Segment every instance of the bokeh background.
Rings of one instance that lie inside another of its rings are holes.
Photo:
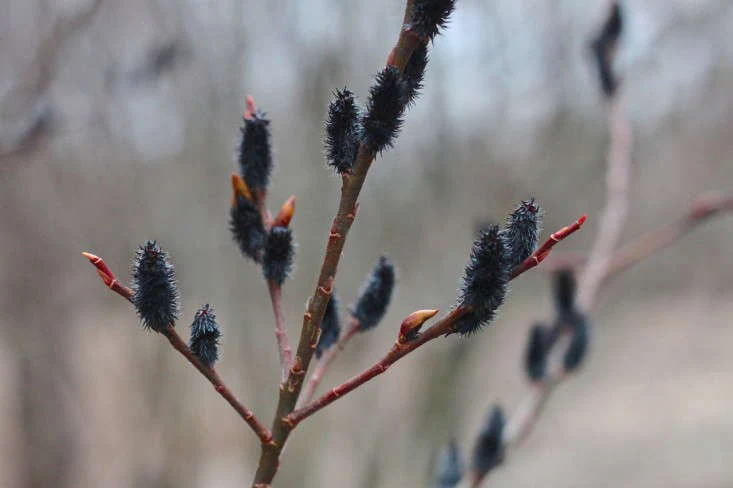
[[[277,394],[277,360],[268,295],[258,269],[240,256],[228,233],[229,180],[245,94],[251,93],[271,118],[277,160],[269,207],[296,195],[297,272],[285,288],[285,309],[292,341],[296,338],[305,301],[314,284],[341,182],[323,163],[322,123],[331,91],[347,85],[363,98],[396,38],[404,5],[396,0],[323,0],[274,2],[242,0],[2,0],[0,10],[0,486],[195,487],[249,486],[259,453],[256,439],[203,378],[160,338],[142,330],[130,305],[106,290],[80,252],[87,249],[100,254],[119,275],[125,277],[136,245],[152,237],[170,251],[178,272],[184,310],[179,328],[185,333],[195,308],[210,301],[223,328],[223,358],[218,369],[232,389],[269,425]],[[498,220],[520,199],[535,195],[547,210],[545,229],[554,229],[588,212],[587,227],[562,245],[562,252],[588,252],[604,200],[604,158],[608,139],[605,115],[587,45],[606,14],[606,1],[562,0],[461,0],[449,29],[434,44],[423,96],[409,114],[396,148],[377,160],[369,177],[336,284],[345,306],[380,253],[388,254],[398,265],[398,291],[386,319],[376,330],[356,338],[324,381],[324,389],[367,367],[393,342],[400,319],[417,308],[451,306],[477,221]],[[558,390],[528,442],[492,475],[487,486],[730,487],[733,483],[733,327],[732,217],[720,217],[614,280],[601,294],[593,318],[592,351],[582,371]],[[299,427],[288,446],[276,485],[311,487],[427,487],[437,450],[454,437],[466,453],[492,402],[514,409],[528,388],[520,367],[526,333],[532,322],[552,314],[548,275],[535,271],[518,279],[496,325],[467,341],[453,337],[433,343]],[[681,216],[696,194],[710,189],[733,190],[733,4],[726,0],[640,0],[624,2],[626,27],[616,61],[635,138],[631,211],[623,232],[626,240]]]

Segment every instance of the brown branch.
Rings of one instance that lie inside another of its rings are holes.
[[[207,366],[199,360],[175,330],[173,322],[161,332],[168,340],[173,348],[179,352],[188,361],[213,385],[215,390],[228,402],[259,438],[263,445],[271,443],[272,438],[271,432],[256,418],[253,412],[245,407],[226,386],[214,368]],[[84,251],[83,256],[87,258],[96,269],[98,274],[110,289],[126,299],[132,301],[133,292],[129,287],[123,286],[106,264],[103,259],[93,254]]]
[[[277,341],[281,367],[281,383],[286,380],[289,368],[292,364],[292,349],[289,343],[285,327],[285,323],[282,308],[282,289],[278,284],[271,280],[267,282],[271,299],[273,311],[275,318],[275,333]]]
[[[286,417],[285,421],[291,429],[304,419],[320,410],[336,400],[377,376],[383,373],[395,362],[430,341],[441,336],[455,332],[454,327],[456,321],[465,314],[468,310],[458,307],[433,325],[411,342],[402,342],[399,338],[385,356],[371,367],[344,383],[338,386],[304,407],[296,410]],[[512,280],[531,268],[533,268],[550,253],[555,244],[563,240],[581,228],[585,220],[585,215],[574,223],[559,230],[551,235],[545,243],[531,256],[516,268],[510,275]]]
[[[340,201],[338,211],[333,221],[320,272],[313,296],[309,299],[304,318],[296,354],[287,379],[281,386],[278,403],[272,427],[273,444],[264,446],[252,486],[267,486],[272,482],[279,466],[279,456],[292,429],[283,419],[294,409],[303,384],[304,378],[315,350],[325,309],[330,298],[332,285],[348,232],[355,218],[357,207],[357,200],[375,155],[362,143],[357,155],[352,173],[343,177]],[[402,71],[420,41],[403,25],[398,41],[388,57],[387,63]]]
[[[296,405],[297,409],[307,404],[311,401],[316,390],[328,369],[340,352],[342,352],[348,343],[360,330],[360,325],[357,319],[352,316],[350,320],[350,325],[345,334],[339,340],[336,345],[324,352],[322,356],[317,362],[314,370],[304,388]]]

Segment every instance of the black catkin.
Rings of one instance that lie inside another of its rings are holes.
[[[341,330],[339,316],[338,312],[339,308],[339,301],[335,291],[333,291],[326,308],[323,319],[320,326],[321,332],[315,351],[316,357],[320,359],[323,353],[338,342]]]
[[[266,189],[268,185],[273,163],[270,138],[269,120],[265,118],[265,114],[261,112],[254,112],[250,118],[244,118],[244,124],[241,130],[241,140],[239,146],[238,157],[242,176],[250,189]]]
[[[504,240],[500,238],[499,226],[493,225],[482,231],[473,245],[469,261],[466,266],[461,289],[459,293],[458,305],[469,309],[468,313],[456,321],[455,330],[463,335],[470,335],[492,320],[498,307],[502,304],[505,297],[511,268],[504,247]]]
[[[202,308],[198,309],[191,325],[191,334],[189,346],[191,350],[202,363],[210,367],[219,359],[218,348],[218,343],[221,333],[215,317],[214,310],[209,304],[205,304]]]
[[[375,83],[370,89],[370,96],[367,103],[366,114],[362,117],[363,139],[364,144],[375,154],[393,146],[395,140],[403,123],[402,117],[406,103],[406,87],[400,71],[395,66],[387,66],[384,70],[377,74]]]
[[[423,81],[426,68],[428,61],[428,51],[426,43],[420,43],[415,49],[406,66],[402,74],[403,80],[405,84],[405,99],[408,106],[412,104],[419,95],[419,91],[423,88]]]
[[[576,290],[577,286],[573,270],[565,269],[554,273],[553,280],[553,292],[554,300],[557,311],[560,316],[564,316],[570,314],[574,309]]]
[[[504,448],[503,443],[503,432],[505,424],[505,418],[504,413],[501,407],[494,405],[486,422],[477,437],[473,452],[472,470],[481,477],[483,477],[502,462]]]
[[[540,206],[532,198],[521,202],[513,212],[507,216],[505,226],[500,233],[502,239],[506,250],[511,267],[514,268],[520,264],[534,252],[537,246],[540,230],[542,211]]]
[[[395,275],[394,266],[390,260],[386,257],[382,256],[375,265],[366,281],[362,286],[355,306],[352,311],[352,315],[359,323],[360,330],[364,331],[375,327],[384,316],[390,302],[395,283]]]
[[[576,312],[566,319],[571,327],[572,338],[569,345],[563,360],[564,367],[566,372],[571,372],[577,369],[582,363],[585,358],[587,352],[589,340],[589,327],[587,319],[583,314]]]
[[[338,173],[342,174],[351,172],[358,150],[361,137],[360,112],[357,106],[352,92],[346,89],[335,92],[329,105],[327,121],[325,125],[326,133],[325,140],[326,154],[328,162]]]
[[[266,279],[275,283],[280,286],[290,274],[293,266],[294,246],[292,232],[290,228],[276,226],[272,228],[267,239],[263,261],[263,272]]]
[[[230,228],[234,240],[238,245],[242,253],[256,262],[261,261],[267,235],[265,231],[260,212],[255,205],[242,195],[236,195],[235,202],[230,211]]]
[[[422,38],[427,40],[431,40],[447,25],[449,17],[455,7],[455,0],[414,0],[409,25],[410,30]]]
[[[433,475],[434,484],[433,488],[452,488],[458,485],[463,476],[464,469],[459,448],[453,439],[449,444],[443,447],[438,457]]]
[[[610,12],[598,36],[592,43],[592,49],[595,57],[597,69],[602,91],[607,98],[611,98],[615,93],[618,86],[618,81],[613,71],[612,64],[612,55],[622,31],[623,25],[623,19],[620,3],[614,2]]]
[[[175,279],[175,269],[169,261],[168,254],[160,248],[156,241],[148,241],[137,250],[132,269],[132,286],[133,294],[131,299],[145,328],[161,333],[169,324],[173,324],[177,318],[179,307],[179,296]]]
[[[550,337],[550,330],[542,324],[536,324],[530,329],[525,354],[525,370],[531,381],[540,381],[544,379],[546,372],[547,354],[548,356]]]

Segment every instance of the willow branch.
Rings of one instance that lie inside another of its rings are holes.
[[[316,390],[328,369],[335,359],[344,349],[350,340],[357,334],[360,329],[360,325],[357,319],[352,316],[350,321],[350,325],[345,334],[339,340],[336,345],[324,352],[322,356],[317,362],[313,372],[305,386],[297,403],[295,408],[299,408],[307,404],[311,401]]]
[[[284,419],[291,429],[306,418],[327,406],[365,383],[387,371],[390,366],[400,359],[433,339],[455,332],[454,326],[457,320],[467,313],[466,309],[458,307],[430,327],[413,341],[404,343],[399,340],[395,343],[385,356],[368,369],[344,383],[334,388],[309,404],[294,411]],[[581,228],[585,220],[585,215],[574,223],[559,230],[551,235],[545,243],[531,256],[516,268],[511,274],[511,279],[514,279],[535,266],[549,254],[554,246]],[[535,263],[530,266],[526,263]]]
[[[292,349],[289,343],[285,327],[284,315],[282,308],[282,289],[278,284],[271,280],[269,280],[268,285],[273,311],[275,318],[275,333],[278,346],[281,369],[281,381],[284,382],[287,377],[288,371],[292,363]]]
[[[172,322],[161,332],[168,340],[172,347],[176,350],[200,372],[214,387],[214,388],[232,407],[249,426],[259,438],[262,444],[270,444],[272,437],[271,432],[257,419],[254,413],[243,405],[227,387],[214,368],[207,366],[199,360],[176,331]],[[115,275],[101,258],[93,254],[84,252],[83,254],[95,267],[99,276],[111,290],[128,300],[132,300],[133,291],[128,287],[121,284]]]

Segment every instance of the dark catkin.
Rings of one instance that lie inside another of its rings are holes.
[[[293,266],[294,248],[293,238],[291,229],[284,227],[273,227],[270,232],[267,239],[263,260],[263,272],[266,279],[275,283],[280,286],[290,274]]]
[[[177,318],[179,307],[179,296],[175,279],[175,269],[169,261],[168,254],[160,248],[156,241],[148,241],[137,250],[132,269],[132,302],[136,308],[144,327],[161,333],[169,324],[173,324]]]
[[[514,211],[507,216],[505,226],[500,233],[502,239],[506,250],[511,267],[514,268],[520,264],[534,252],[537,246],[540,230],[542,212],[541,208],[532,197],[531,199],[521,202]]]
[[[328,302],[320,328],[321,332],[315,353],[317,358],[320,358],[324,352],[337,343],[339,338],[341,329],[339,315],[339,300],[334,290]]]
[[[360,112],[357,106],[352,92],[346,89],[335,92],[329,105],[327,121],[325,125],[326,133],[325,140],[326,154],[328,162],[338,173],[342,174],[351,172],[358,150],[361,137]]]
[[[571,340],[563,360],[564,367],[566,372],[571,372],[577,369],[582,363],[585,358],[587,352],[589,340],[589,327],[587,319],[583,314],[576,312],[566,319],[570,328],[572,336]]]
[[[375,154],[393,146],[395,140],[403,123],[402,117],[406,103],[406,86],[399,70],[393,66],[387,66],[384,70],[377,74],[375,83],[370,89],[370,96],[367,103],[366,112],[362,119],[362,126],[363,130],[362,139],[363,143]]]
[[[266,234],[260,213],[256,206],[246,198],[240,195],[236,195],[235,202],[230,211],[230,228],[234,240],[238,245],[242,253],[256,262],[261,261],[267,235]]]
[[[403,80],[405,84],[405,99],[408,106],[414,103],[420,91],[423,87],[423,81],[426,68],[428,61],[428,49],[426,43],[420,43],[415,49],[406,66],[402,74]]]
[[[597,69],[602,91],[607,98],[611,98],[615,93],[618,86],[618,81],[613,71],[612,64],[612,57],[623,28],[623,19],[620,3],[614,2],[610,12],[598,36],[592,41],[592,48],[596,62]]]
[[[505,416],[501,407],[495,405],[480,432],[476,440],[473,452],[472,469],[479,477],[483,478],[489,471],[493,469],[501,463],[504,449],[503,442],[503,434],[505,423]]]
[[[241,139],[239,145],[238,157],[242,176],[251,189],[266,189],[269,183],[270,174],[272,170],[272,155],[270,137],[269,121],[262,112],[254,112],[250,118],[244,118],[244,124],[241,130]]]
[[[453,439],[451,442],[445,446],[441,450],[436,462],[435,470],[433,474],[434,488],[452,488],[458,485],[462,478],[464,469],[459,448]]]
[[[386,257],[382,256],[375,265],[361,289],[355,305],[351,313],[355,319],[359,321],[359,326],[362,331],[370,329],[376,326],[385,314],[390,302],[395,283],[395,275],[394,266],[390,260]]]
[[[574,308],[575,298],[577,286],[574,271],[567,269],[556,271],[553,276],[553,295],[556,308],[559,315],[563,316],[571,313]]]
[[[213,309],[209,304],[205,304],[202,308],[198,309],[191,325],[191,334],[189,346],[191,350],[201,362],[210,367],[218,360],[218,343],[221,333]]]
[[[455,7],[455,0],[414,0],[409,25],[409,29],[420,37],[426,40],[431,40],[447,25],[450,15]]]
[[[531,381],[540,381],[544,379],[546,372],[546,367],[550,338],[550,330],[545,326],[541,324],[536,324],[530,329],[525,354],[525,370]]]
[[[493,319],[498,308],[503,302],[506,295],[510,269],[504,246],[504,241],[500,237],[499,226],[493,225],[482,231],[473,245],[468,263],[466,267],[458,300],[458,305],[469,309],[468,313],[456,321],[455,330],[463,335],[469,335],[479,330],[483,325],[487,324]]]

